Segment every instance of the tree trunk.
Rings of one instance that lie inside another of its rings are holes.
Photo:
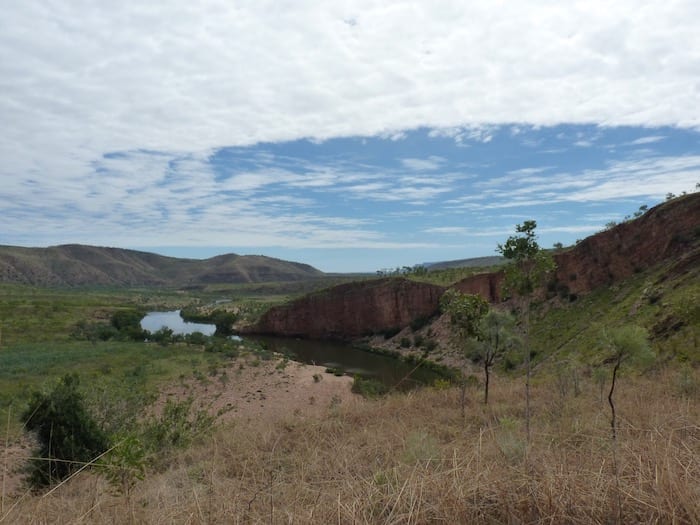
[[[486,360],[485,363],[484,367],[485,377],[485,381],[484,400],[484,404],[488,404],[489,384],[489,370],[490,366]]]
[[[526,435],[527,442],[529,445],[531,438],[531,428],[530,421],[531,417],[530,402],[531,363],[529,340],[530,308],[529,302],[527,298],[525,298],[523,304],[524,343],[526,355]]]
[[[612,379],[611,388],[609,392],[608,399],[611,410],[611,422],[612,438],[614,442],[616,439],[616,417],[615,406],[613,401],[613,397],[616,379],[616,375],[619,369],[621,363],[620,359],[618,359],[613,370],[613,375]]]
[[[621,364],[622,357],[618,356],[613,372],[611,388],[609,392],[608,399],[611,410],[612,447],[613,461],[613,465],[616,487],[616,502],[618,518],[618,523],[623,523],[622,500],[619,476],[618,461],[617,463],[616,417],[615,406],[613,400],[613,395],[615,386],[616,376]]]

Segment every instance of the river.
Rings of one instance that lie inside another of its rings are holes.
[[[347,374],[374,378],[391,387],[397,387],[402,390],[421,384],[430,384],[440,377],[436,372],[405,362],[393,357],[374,353],[357,348],[347,343],[339,342],[263,336],[246,336],[247,340],[257,342],[269,350],[291,356],[296,361],[342,370]],[[142,328],[154,332],[163,327],[170,328],[176,334],[186,334],[198,331],[206,335],[213,335],[216,327],[212,324],[186,322],[180,316],[180,310],[166,312],[151,312],[145,316],[141,322]]]

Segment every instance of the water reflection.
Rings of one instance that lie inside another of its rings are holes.
[[[214,324],[186,322],[180,315],[180,310],[175,311],[161,312],[149,312],[141,321],[141,327],[151,332],[155,332],[164,327],[171,329],[174,334],[181,335],[190,334],[194,332],[200,332],[205,335],[209,336],[214,334],[216,328]]]
[[[303,362],[342,370],[347,374],[374,378],[391,387],[396,387],[402,390],[411,388],[419,384],[431,384],[440,377],[437,373],[414,364],[410,364],[393,357],[376,354],[358,349],[346,343],[338,342],[255,336],[246,338],[259,342],[271,351],[293,355],[296,360]]]

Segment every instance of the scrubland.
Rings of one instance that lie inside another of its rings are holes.
[[[296,411],[273,420],[234,420],[212,428],[187,449],[169,452],[146,477],[122,493],[97,473],[85,470],[50,493],[3,496],[0,523],[488,523],[700,523],[700,397],[698,373],[689,367],[622,376],[616,395],[619,428],[614,442],[611,433],[609,408],[598,383],[585,376],[576,385],[542,379],[533,385],[532,435],[528,444],[524,429],[523,380],[498,376],[492,386],[490,405],[483,405],[477,387],[470,391],[463,419],[457,388],[426,388],[410,393],[351,403],[329,403],[324,414],[309,418]]]

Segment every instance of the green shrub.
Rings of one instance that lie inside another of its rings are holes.
[[[192,407],[194,399],[191,397],[186,400],[178,402],[167,400],[161,415],[152,419],[145,427],[143,438],[144,445],[147,449],[157,452],[170,447],[186,447],[198,435],[212,426],[214,418],[202,410],[193,411]]]
[[[352,389],[351,389],[353,393],[357,393],[367,398],[376,398],[388,393],[388,388],[385,384],[378,380],[369,378],[363,378],[356,375],[353,382]]]
[[[193,345],[204,345],[208,342],[208,337],[201,332],[195,331],[185,336],[185,340],[188,344]]]
[[[120,310],[114,313],[111,319],[111,324],[119,333],[120,338],[137,341],[143,341],[149,332],[143,330],[140,324],[141,320],[144,316],[144,313],[135,309],[126,309],[124,310]]]
[[[29,465],[29,482],[35,486],[46,486],[66,478],[85,464],[94,460],[109,448],[109,438],[99,427],[86,408],[83,395],[78,391],[79,379],[76,374],[64,376],[48,393],[36,391],[32,393],[28,407],[22,415],[27,429],[36,433],[39,447]]]
[[[433,383],[433,387],[438,390],[445,390],[449,389],[452,385],[451,381],[447,380],[449,379],[437,378],[439,379],[435,379]]]

